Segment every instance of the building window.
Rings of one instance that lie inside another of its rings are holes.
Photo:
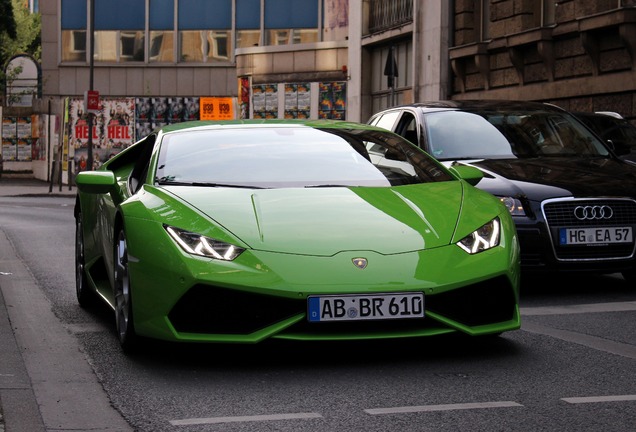
[[[241,48],[257,46],[262,43],[260,39],[261,35],[261,0],[236,0],[236,15],[235,19],[236,33],[236,47]]]
[[[144,2],[125,0],[111,0],[107,2],[95,2],[94,60],[101,62],[143,62],[145,58],[145,6]],[[125,14],[120,13],[125,10]]]
[[[486,41],[491,37],[489,32],[490,28],[490,0],[482,0],[479,4],[478,17],[479,15],[479,21],[477,21],[478,29],[477,36],[478,34],[479,41]]]
[[[174,30],[175,5],[174,0],[150,0],[149,5],[149,50],[148,62],[168,62],[172,63],[175,61]]]
[[[265,34],[266,38],[264,42],[267,45],[281,45],[288,44],[309,43],[318,41],[318,0],[265,0],[264,16],[265,30]],[[288,13],[280,13],[285,10]]]
[[[62,0],[61,5],[61,60],[66,62],[87,61],[86,52],[87,42],[86,44],[87,28],[87,5],[86,0]]]
[[[231,45],[232,11],[232,0],[217,0],[213,2],[206,0],[178,0],[179,56],[179,62],[205,62],[227,61],[232,50]]]
[[[87,53],[91,31],[94,37],[93,54],[96,62],[135,62],[152,63],[197,62],[204,63],[233,61],[233,49],[263,45],[282,45],[312,43],[321,40],[319,23],[322,0],[125,0],[95,1],[94,29],[88,27],[91,0],[59,0],[61,5],[61,58],[63,62],[88,62]]]

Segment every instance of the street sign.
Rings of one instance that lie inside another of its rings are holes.
[[[96,113],[99,111],[100,107],[99,92],[94,90],[89,90],[84,93],[84,106],[85,112],[90,113]]]

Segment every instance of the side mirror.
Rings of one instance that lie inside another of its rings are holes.
[[[116,181],[115,174],[111,171],[83,171],[78,173],[75,179],[76,185],[79,191],[86,193],[97,194],[104,194],[115,191]]]
[[[483,172],[477,168],[471,166],[460,164],[454,164],[449,167],[449,170],[462,179],[466,181],[470,184],[474,186],[478,184],[484,176]]]

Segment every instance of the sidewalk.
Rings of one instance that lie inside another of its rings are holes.
[[[72,197],[76,195],[77,189],[73,184],[69,189],[69,185],[62,185],[56,184],[52,185],[48,182],[32,178],[19,178],[0,176],[0,197],[17,196],[65,196]]]

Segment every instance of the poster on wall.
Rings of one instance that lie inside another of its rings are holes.
[[[285,108],[284,115],[284,119],[297,118],[298,104],[297,89],[297,85],[288,83],[289,84],[285,84],[284,106]]]
[[[135,99],[135,140],[139,140],[151,133],[154,129],[168,124],[179,123],[184,121],[199,120],[199,98],[195,97],[182,97],[160,98],[142,97]]]
[[[101,99],[101,109],[95,114],[91,139],[92,143],[93,169],[98,168],[104,162],[134,142],[135,98],[116,98],[114,99]],[[74,160],[76,173],[87,169],[88,153],[88,128],[87,117],[84,108],[83,99],[71,99],[69,103],[68,120],[70,128],[69,133],[69,143],[75,154],[71,153]]]
[[[319,104],[319,118],[324,119],[346,120],[346,82],[324,82],[319,84],[320,99]]]
[[[2,156],[4,161],[15,161],[17,157],[17,118],[13,117],[2,117]]]
[[[236,98],[228,97],[200,97],[200,116],[201,120],[232,120],[236,118],[235,113],[236,111],[235,106],[237,103]]]
[[[32,139],[28,138],[16,138],[17,150],[17,161],[32,161]]]
[[[29,117],[18,117],[16,122],[17,152],[17,161],[32,161],[32,123],[30,115]]]
[[[245,77],[241,77],[239,80],[239,119],[248,119],[250,112],[250,97],[251,95],[249,82],[249,78]]]
[[[293,119],[295,118],[302,119],[306,119],[310,117],[310,95],[309,85],[305,84],[285,84],[285,110],[284,117]]]
[[[38,160],[42,161],[46,160],[47,151],[49,116],[47,115],[32,115],[32,160]]]
[[[277,84],[266,84],[262,85],[252,86],[254,112],[252,116],[256,119],[274,119],[278,118],[278,88]]]

